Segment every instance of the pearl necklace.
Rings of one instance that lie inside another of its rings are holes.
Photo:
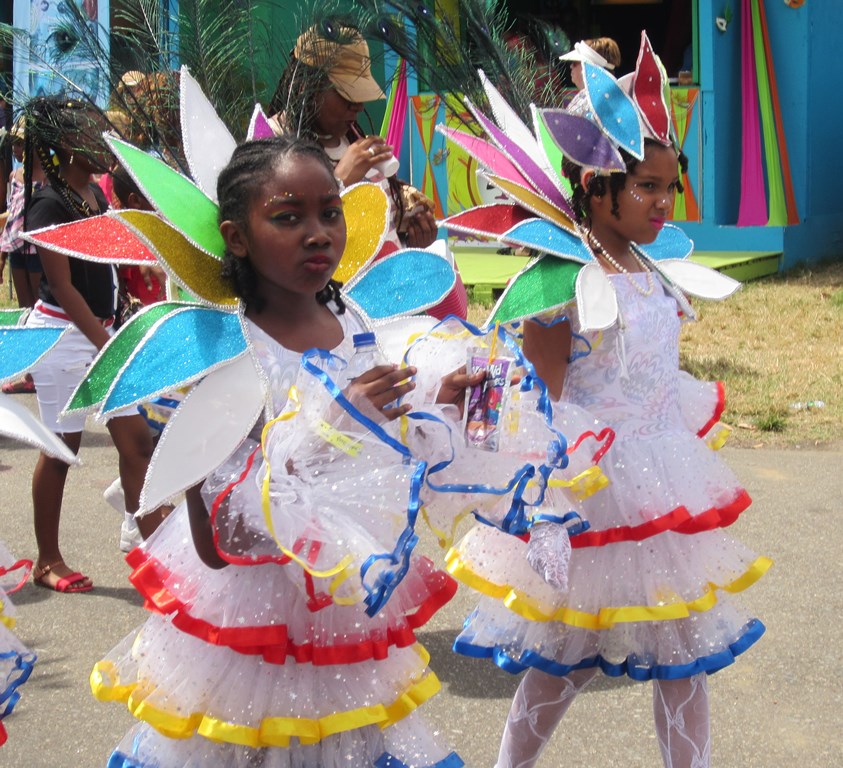
[[[643,289],[640,284],[633,278],[631,273],[616,260],[612,257],[596,237],[591,230],[586,230],[587,238],[604,260],[619,273],[625,276],[627,280],[637,292],[646,297],[651,295],[654,289],[654,285],[652,273],[630,244],[629,249],[629,253],[646,275],[647,287]]]

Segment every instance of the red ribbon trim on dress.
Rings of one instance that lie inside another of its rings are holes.
[[[11,594],[21,589],[26,583],[33,567],[33,561],[28,559],[20,559],[8,568],[4,568],[0,567],[0,577],[19,569],[23,569],[18,583],[14,586],[6,590],[7,594]]]
[[[172,575],[161,563],[140,548],[136,548],[127,555],[126,560],[133,569],[129,579],[145,600],[145,608],[151,612],[171,615],[173,625],[182,631],[210,644],[224,646],[244,655],[261,655],[268,663],[283,664],[289,656],[299,663],[312,663],[316,665],[345,664],[387,658],[389,646],[406,647],[416,643],[416,638],[413,630],[425,624],[457,591],[457,582],[442,571],[432,571],[426,583],[440,582],[430,596],[411,614],[405,616],[406,626],[385,629],[385,636],[375,639],[328,646],[315,646],[311,643],[299,645],[289,641],[286,626],[232,627],[219,627],[190,615],[189,606],[171,594],[164,584]]]
[[[693,517],[685,506],[680,506],[664,515],[636,526],[623,526],[595,531],[590,530],[572,537],[571,542],[572,548],[580,548],[602,546],[627,541],[640,541],[668,531],[684,534],[693,534],[728,526],[735,522],[741,513],[751,505],[751,498],[745,490],[741,489],[735,499],[724,507],[713,507]]]
[[[597,465],[611,446],[616,436],[613,429],[606,427],[596,434],[592,431],[588,431],[581,434],[573,444],[568,446],[567,453],[570,454],[576,451],[584,440],[588,438],[593,438],[598,442],[602,442],[602,446],[592,455],[592,462]]]
[[[725,387],[722,381],[715,382],[717,390],[717,400],[714,411],[711,417],[697,433],[697,437],[703,438],[720,419],[725,409]]]

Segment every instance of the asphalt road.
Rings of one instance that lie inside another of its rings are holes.
[[[843,534],[838,515],[843,505],[843,454],[838,451],[724,450],[724,455],[753,496],[755,504],[732,528],[734,535],[775,560],[775,566],[745,597],[769,630],[763,639],[734,665],[710,678],[713,728],[712,764],[720,768],[843,767],[843,738],[841,734],[843,645],[839,630],[843,604],[840,561]],[[87,679],[94,662],[145,619],[140,600],[127,580],[128,569],[118,549],[120,519],[100,495],[116,475],[116,454],[105,431],[97,426],[83,438],[83,467],[72,470],[65,501],[62,538],[67,563],[91,576],[97,588],[89,594],[61,595],[28,584],[13,599],[18,608],[18,636],[39,655],[36,668],[13,715],[5,721],[10,740],[0,751],[0,766],[31,768],[100,768],[133,719],[119,704],[101,704],[91,696]],[[470,768],[493,768],[499,737],[518,679],[485,662],[457,657],[449,647],[472,603],[472,594],[463,588],[419,635],[431,652],[431,664],[443,683],[443,691],[423,708],[432,722],[454,745]],[[575,704],[541,759],[540,766],[650,768],[661,764],[653,731],[649,686],[599,678]],[[31,523],[30,479],[36,452],[0,438],[0,537],[18,557],[32,557],[35,551]]]

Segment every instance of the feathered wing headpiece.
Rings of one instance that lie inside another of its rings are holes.
[[[180,73],[182,140],[194,181],[170,168],[166,163],[121,140],[108,136],[109,146],[153,206],[154,212],[124,210],[27,233],[24,238],[37,245],[81,259],[114,263],[141,263],[157,260],[175,282],[197,300],[193,303],[166,302],[149,306],[133,318],[105,346],[65,408],[65,412],[94,411],[102,417],[202,379],[160,442],[142,495],[142,509],[151,509],[200,479],[221,463],[244,437],[267,404],[267,388],[251,349],[240,300],[220,274],[225,245],[218,230],[218,210],[214,197],[217,176],[232,154],[235,142],[190,74],[184,68]],[[335,278],[345,281],[344,299],[375,323],[419,312],[434,305],[454,287],[453,269],[439,246],[399,251],[374,262],[388,227],[388,201],[377,185],[359,184],[342,191],[349,237]],[[190,413],[200,415],[208,401],[225,404],[232,419],[212,424],[199,416],[193,425]],[[169,461],[170,456],[194,455],[197,443],[208,447],[187,471],[183,463]],[[253,136],[267,132],[266,118],[257,108],[251,122]],[[205,440],[197,440],[196,428],[208,433]],[[232,375],[241,383],[235,388],[228,386]],[[179,473],[168,474],[167,468],[178,465]]]
[[[446,219],[442,225],[453,231],[495,239],[539,253],[521,272],[514,276],[487,320],[487,324],[513,322],[558,310],[576,300],[582,329],[604,329],[617,320],[617,303],[614,291],[602,268],[596,263],[569,200],[560,167],[563,156],[598,173],[626,172],[624,153],[643,160],[645,137],[666,145],[673,143],[666,94],[667,80],[663,69],[644,32],[635,72],[618,81],[609,72],[584,62],[586,106],[577,114],[555,109],[531,108],[533,131],[522,122],[499,92],[485,79],[484,86],[494,119],[489,119],[468,100],[467,104],[486,134],[485,139],[448,127],[437,128],[473,156],[484,169],[484,176],[510,198],[510,203],[479,206]],[[682,292],[708,299],[723,299],[739,288],[739,282],[688,260],[694,245],[678,227],[666,225],[654,243],[636,247],[674,295],[689,318],[695,316]]]

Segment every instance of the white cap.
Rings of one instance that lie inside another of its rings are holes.
[[[575,44],[573,50],[558,57],[561,60],[568,61],[581,62],[586,61],[596,66],[609,70],[614,70],[614,65],[610,63],[602,56],[584,42],[580,41]]]

